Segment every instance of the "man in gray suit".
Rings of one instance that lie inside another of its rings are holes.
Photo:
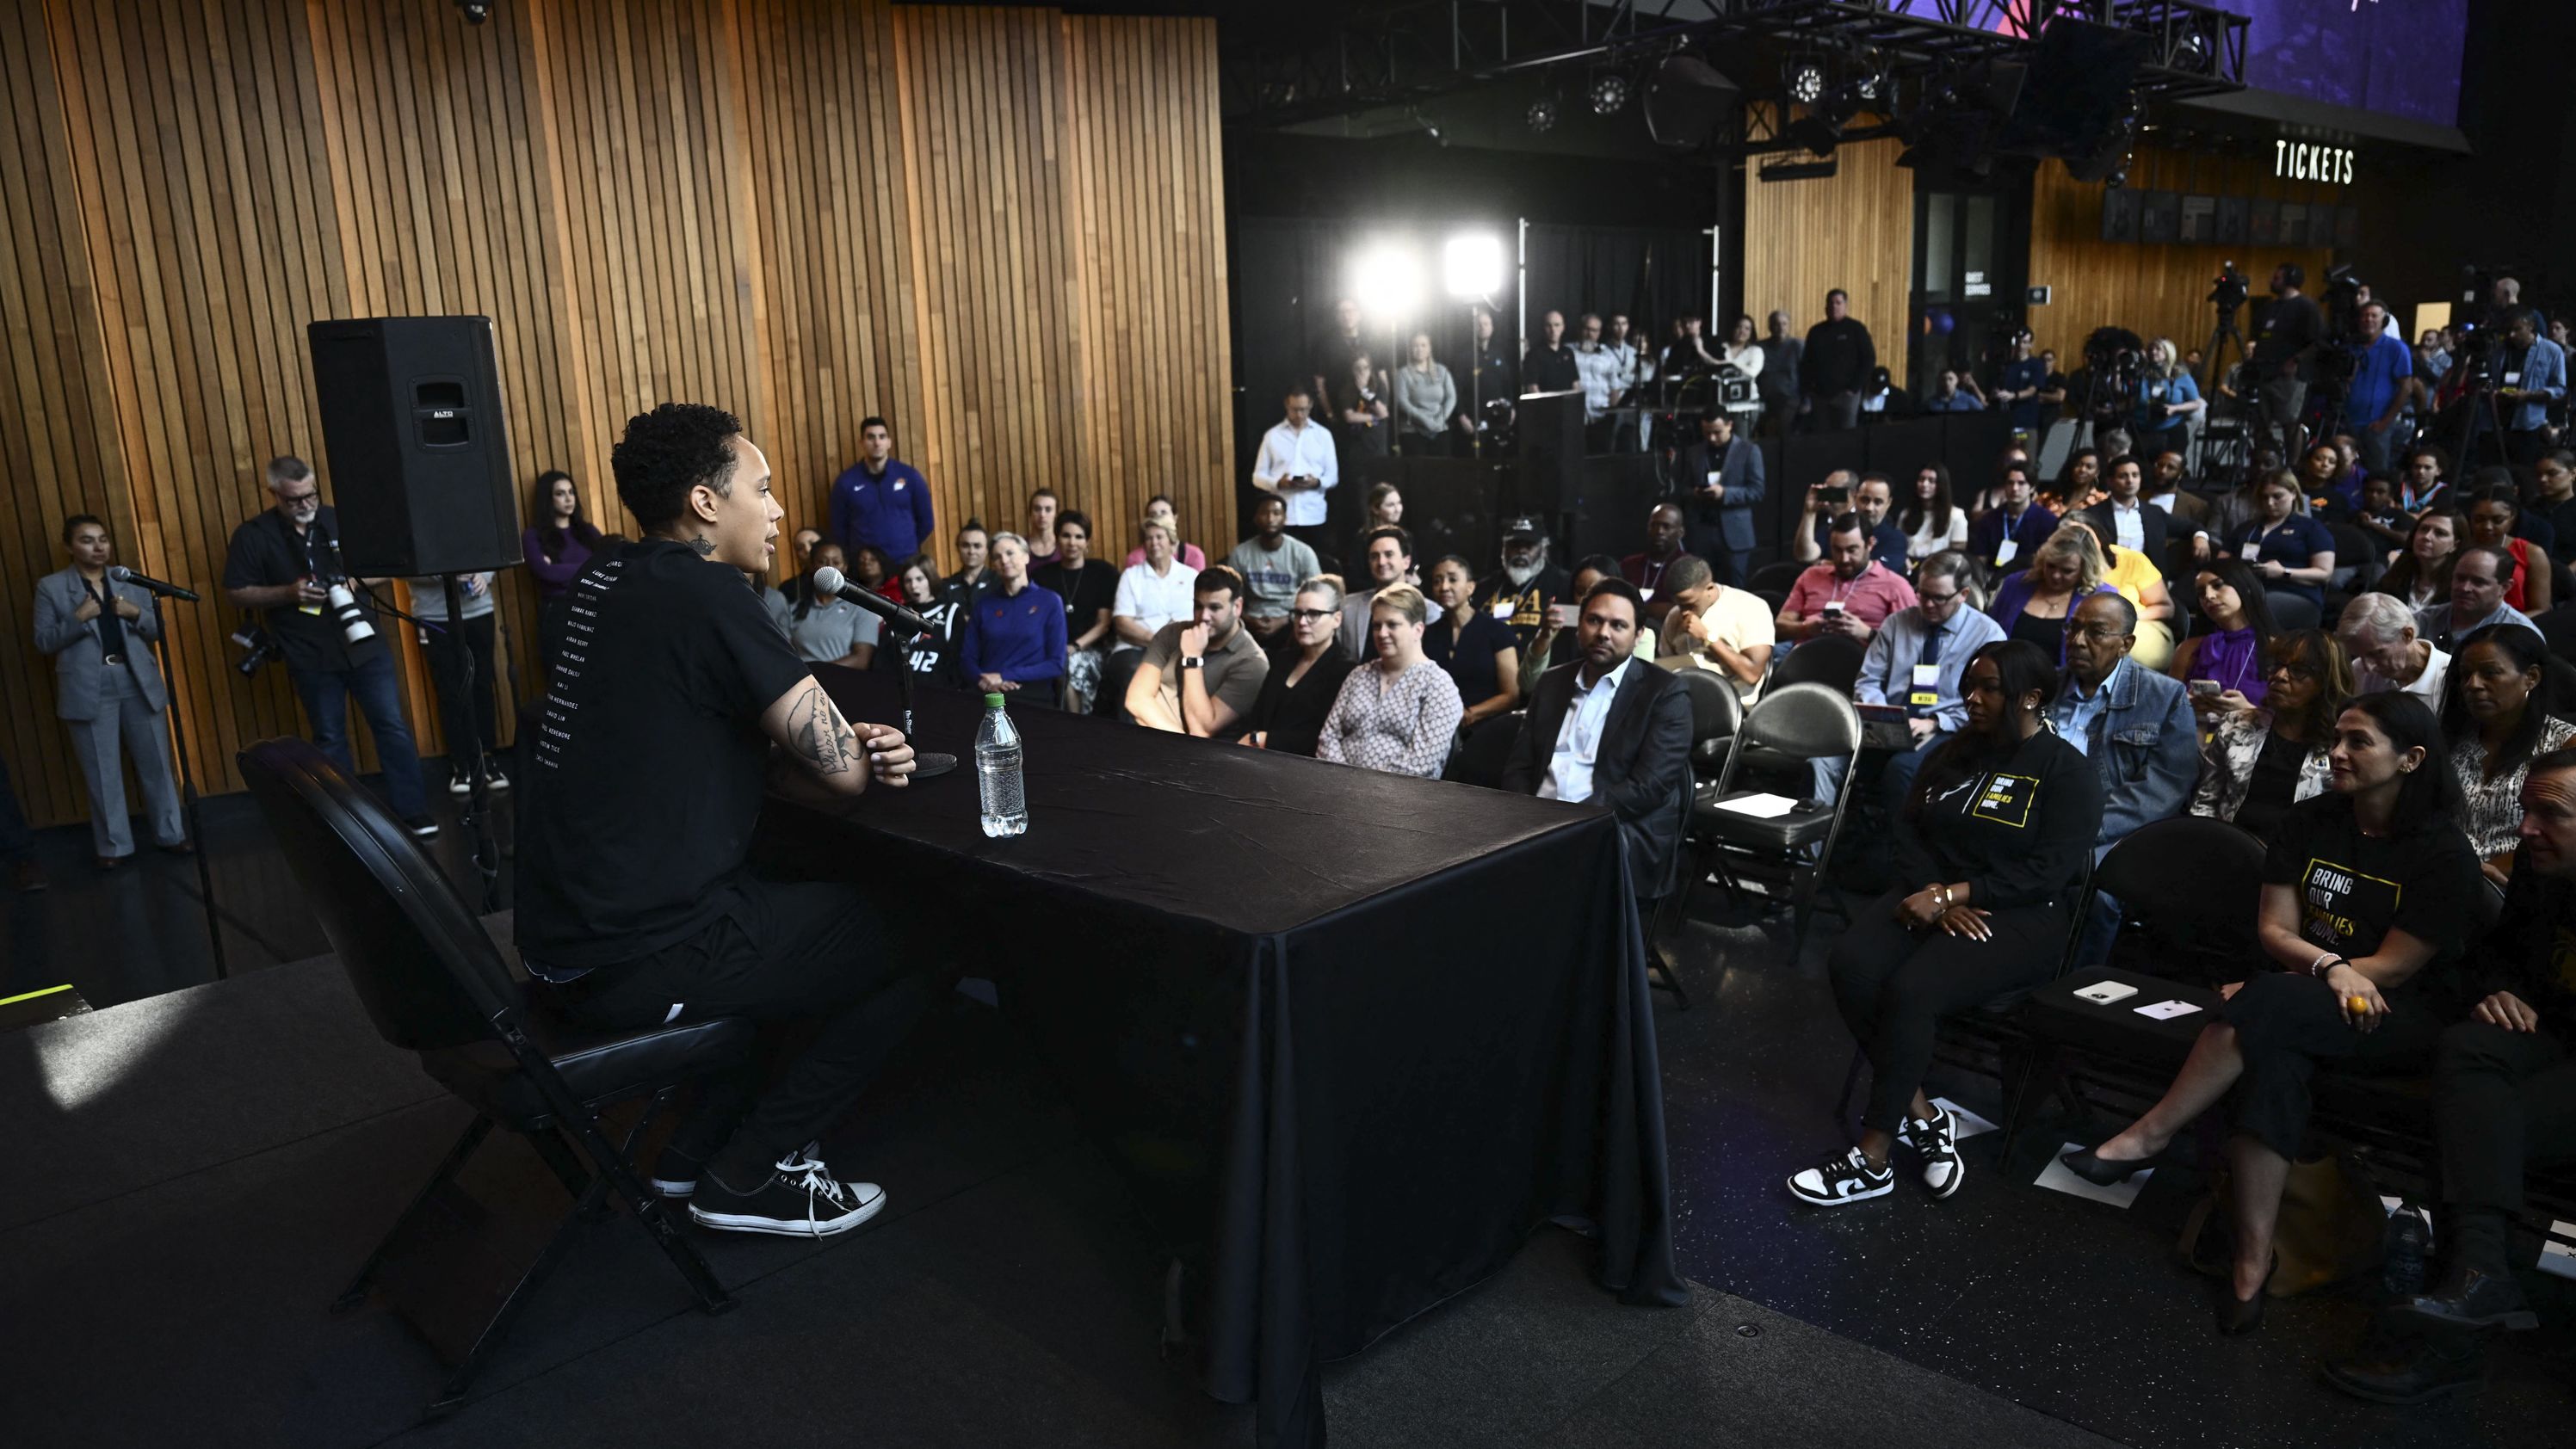
[[[165,683],[151,647],[161,636],[155,599],[138,585],[112,582],[105,576],[114,552],[106,524],[85,513],[69,519],[62,530],[71,565],[38,581],[34,611],[36,647],[55,658],[58,716],[67,723],[91,804],[95,857],[100,870],[115,870],[136,849],[125,795],[120,745],[133,759],[156,844],[175,855],[190,851],[162,719],[168,703]]]
[[[1742,588],[1748,580],[1750,555],[1755,545],[1752,510],[1764,497],[1765,473],[1760,451],[1750,439],[1736,438],[1732,419],[1720,411],[1702,418],[1700,440],[1681,451],[1673,483],[1673,500],[1686,511],[1686,550],[1710,562],[1724,585]]]

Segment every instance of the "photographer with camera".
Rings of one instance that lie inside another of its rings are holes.
[[[2325,318],[2317,303],[2304,295],[2305,269],[2296,263],[2281,263],[2273,273],[2269,284],[2274,300],[2260,319],[2250,361],[2255,384],[2256,442],[2275,437],[2282,458],[2297,455],[2300,421],[2312,375],[2312,358],[2325,332]]]
[[[2547,418],[2551,408],[2565,400],[2567,375],[2564,350],[2542,334],[2539,314],[2527,308],[2516,308],[2507,323],[2504,362],[2495,393],[2509,462],[2525,466],[2535,463],[2550,444]]]
[[[439,833],[423,793],[415,744],[404,718],[395,661],[372,623],[372,600],[362,587],[353,590],[341,564],[336,512],[323,503],[310,465],[290,455],[269,463],[265,475],[276,504],[238,527],[232,535],[223,578],[224,598],[238,608],[261,611],[267,636],[283,659],[304,708],[315,744],[351,776],[357,774],[350,749],[347,707],[353,695],[374,737],[388,803],[414,837],[426,839]]]

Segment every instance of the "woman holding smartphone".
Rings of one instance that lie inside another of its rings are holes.
[[[2266,594],[2252,569],[2238,560],[2224,559],[2204,563],[2194,574],[2193,589],[2204,625],[2202,631],[2177,646],[2166,672],[2187,684],[2193,709],[2204,722],[2216,715],[2239,713],[2262,706],[2268,693],[2268,667],[2264,658],[2276,631]]]

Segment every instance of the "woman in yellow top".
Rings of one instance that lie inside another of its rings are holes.
[[[2116,590],[2138,610],[2136,640],[2130,655],[2143,667],[2162,672],[2176,647],[2171,623],[2175,609],[2158,565],[2144,552],[2120,547],[2091,519],[2070,515],[2067,526],[2082,526],[2091,534],[2104,560],[2102,581]]]

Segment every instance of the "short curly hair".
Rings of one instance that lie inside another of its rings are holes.
[[[666,402],[629,420],[623,438],[612,451],[611,466],[620,499],[646,532],[658,529],[681,517],[690,488],[702,483],[728,495],[737,458],[728,442],[744,430],[736,416],[708,405]]]

